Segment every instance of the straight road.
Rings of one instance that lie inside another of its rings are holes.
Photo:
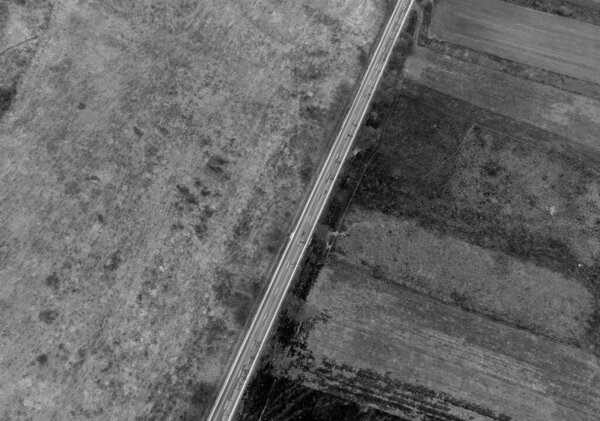
[[[350,150],[353,140],[364,117],[399,35],[406,25],[415,0],[398,0],[382,34],[368,66],[361,80],[356,96],[324,163],[278,264],[266,292],[232,363],[208,418],[209,421],[227,421],[232,420],[245,388],[254,369],[261,351],[279,312],[281,306],[311,237],[341,169],[342,165]]]

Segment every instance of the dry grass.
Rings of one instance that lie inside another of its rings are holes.
[[[24,73],[12,105],[0,124],[0,279],[0,331],[0,419],[171,419],[200,417],[210,401],[240,332],[264,283],[271,262],[298,207],[313,171],[328,144],[328,136],[338,117],[340,85],[351,85],[360,73],[360,48],[370,48],[383,18],[383,2],[367,0],[361,16],[350,16],[352,3],[340,9],[338,2],[256,1],[100,1],[55,1],[48,28],[41,35],[34,60]]]

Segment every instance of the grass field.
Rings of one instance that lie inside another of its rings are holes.
[[[267,274],[340,117],[384,17],[386,3],[378,0],[326,1],[180,1],[153,0],[139,1],[55,1],[44,16],[46,2],[0,2],[0,51],[34,35],[40,38],[0,56],[0,76],[3,103],[0,124],[0,299],[0,418],[4,420],[199,419],[210,404],[226,364],[265,284]]]

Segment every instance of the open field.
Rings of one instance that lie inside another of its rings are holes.
[[[433,37],[513,60],[600,84],[600,27],[560,17],[513,5],[497,0],[444,0],[437,3],[430,31]]]
[[[4,420],[93,419],[199,419],[210,403],[235,344],[260,294],[267,273],[329,141],[384,17],[386,2],[377,0],[274,2],[270,0],[177,2],[156,0],[142,2],[62,0],[53,2],[48,11],[36,2],[1,2],[0,50],[35,35],[39,39],[0,56],[2,79],[9,70],[16,76],[0,80],[14,88],[0,121],[0,374],[0,418]]]
[[[358,262],[367,272],[405,286],[411,290],[426,294],[440,301],[458,305],[463,309],[476,312],[506,323],[566,342],[579,343],[586,339],[586,322],[593,314],[593,296],[579,283],[562,275],[520,260],[500,252],[496,252],[450,237],[436,235],[419,226],[415,220],[402,220],[379,212],[354,209],[343,219],[346,227],[344,236],[336,240],[336,256],[342,262],[353,265]]]
[[[487,52],[457,43],[428,38],[426,27],[414,47],[398,47],[409,53],[405,60],[397,55],[377,92],[370,114],[360,132],[355,154],[325,216],[294,297],[290,299],[264,367],[274,379],[266,383],[267,395],[250,401],[256,416],[267,413],[274,420],[285,406],[290,414],[302,412],[295,403],[321,389],[320,399],[340,399],[386,412],[396,420],[502,420],[595,420],[600,410],[600,197],[597,132],[600,125],[597,90],[587,88],[596,84],[561,74],[565,69],[541,69],[516,57],[502,58],[491,46]],[[560,36],[576,19],[547,15],[560,20],[540,39],[528,40],[529,27],[522,28],[526,49],[542,39]],[[433,20],[444,20],[443,0],[433,8]],[[515,10],[517,0],[489,6]],[[521,18],[535,11],[525,8]],[[279,382],[286,390],[277,392]]]
[[[598,177],[596,172],[583,168],[580,164],[553,152],[552,146],[542,141],[523,141],[518,137],[492,131],[416,99],[400,97],[397,104],[397,120],[390,124],[390,137],[378,150],[358,189],[355,203],[368,209],[377,210],[396,217],[416,218],[425,228],[456,236],[481,247],[499,251],[567,275],[586,276],[579,264],[594,267],[599,254],[598,223],[600,209]]]
[[[528,332],[501,324],[409,291],[385,280],[378,280],[349,265],[330,262],[311,292],[308,303],[327,313],[326,322],[317,322],[307,338],[307,347],[311,352],[310,372],[319,374],[322,384],[342,391],[359,387],[360,369],[379,374],[382,383],[390,382],[384,398],[390,409],[412,419],[421,419],[438,405],[438,420],[466,419],[497,420],[507,419],[539,421],[570,420],[593,421],[600,410],[600,366],[596,358],[578,349],[541,338]],[[352,367],[342,374],[336,371],[343,367]],[[393,387],[394,381],[406,385]],[[330,362],[337,370],[327,367]]]
[[[441,56],[423,48],[417,48],[415,54],[408,59],[405,66],[405,73],[408,78],[431,89],[462,100],[481,108],[542,129],[567,138],[567,143],[578,142],[584,154],[597,155],[600,160],[600,142],[598,138],[598,128],[600,124],[600,102],[596,100],[548,86],[507,75],[505,73],[445,56]]]
[[[381,145],[361,183],[330,256],[313,287],[305,307],[318,318],[303,322],[307,327],[280,370],[286,376],[313,387],[384,410],[403,419],[504,420],[593,420],[600,404],[598,377],[598,247],[597,222],[600,212],[595,195],[598,177],[556,154],[546,142],[522,142],[517,138],[488,130],[409,98],[400,98],[388,139]]]

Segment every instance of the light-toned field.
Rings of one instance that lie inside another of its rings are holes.
[[[11,60],[26,48],[36,47],[19,75],[16,96],[0,123],[0,416],[4,420],[199,419],[210,404],[235,343],[265,282],[269,266],[280,246],[332,132],[384,17],[383,0],[318,1],[183,1],[151,0],[134,2],[54,0],[43,33],[36,29],[32,2],[9,2],[2,30],[0,51],[31,35],[39,35],[39,42],[11,50]]]
[[[437,420],[502,420],[506,419],[540,421],[571,420],[594,421],[600,409],[600,366],[596,358],[576,348],[554,342],[530,333],[442,303],[412,292],[386,280],[378,280],[349,265],[330,262],[321,275],[307,302],[326,313],[326,321],[317,323],[310,333],[306,342],[313,358],[311,373],[304,379],[307,383],[343,394],[359,392],[365,396],[376,395],[376,405],[409,419],[426,420],[435,415]],[[370,377],[374,387],[361,390],[362,381]]]
[[[550,86],[521,79],[481,66],[434,53],[427,49],[417,48],[415,52],[406,62],[405,71],[407,77],[421,85],[467,102],[481,108],[565,137],[579,145],[582,150],[595,155],[600,153],[600,140],[598,136],[598,128],[600,124],[600,103],[596,100],[561,90]]]
[[[450,237],[436,235],[422,228],[414,221],[400,219],[374,211],[354,209],[343,219],[346,229],[343,236],[336,241],[336,256],[343,262],[353,266],[362,261],[365,270],[441,301],[454,304],[504,322],[567,342],[580,342],[586,334],[586,322],[595,310],[593,296],[577,281],[533,264]]]
[[[519,62],[600,84],[600,27],[514,5],[498,0],[443,0],[436,3],[430,33],[437,38]]]

